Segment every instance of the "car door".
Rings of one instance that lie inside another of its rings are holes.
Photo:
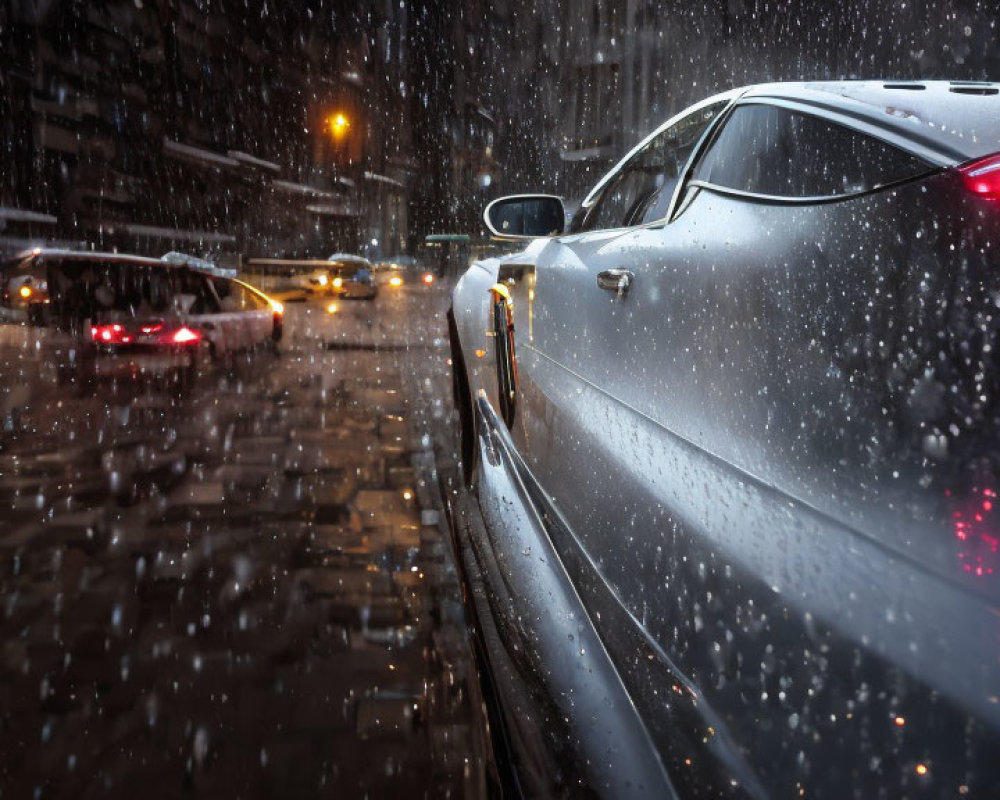
[[[270,340],[275,328],[275,312],[271,305],[266,298],[247,285],[239,283],[239,287],[242,291],[244,315],[248,333],[248,346],[254,346]]]
[[[259,300],[255,295],[238,281],[216,276],[212,281],[216,293],[220,299],[218,312],[212,315],[211,322],[217,330],[217,335],[224,349],[218,352],[234,351],[246,348],[266,339],[271,328],[262,329],[262,326],[271,324],[271,315],[262,308],[267,304]]]
[[[530,289],[515,301],[521,410],[511,430],[554,526],[561,552],[622,675],[682,787],[686,760],[711,766],[689,788],[737,781],[757,794],[782,794],[816,784],[834,792],[883,785],[880,770],[837,773],[834,764],[917,762],[928,742],[963,736],[967,708],[989,708],[990,679],[978,672],[991,658],[991,606],[957,583],[944,491],[928,492],[928,469],[917,426],[907,437],[899,420],[915,410],[902,387],[918,385],[925,365],[906,362],[900,327],[907,294],[947,280],[934,272],[934,249],[918,236],[907,242],[885,232],[922,207],[921,196],[941,177],[922,162],[842,125],[776,105],[747,103],[729,112],[696,166],[670,222],[623,231],[584,233],[551,241],[538,260]],[[903,753],[892,726],[942,691],[949,696],[931,727]],[[620,223],[639,222],[635,200],[622,191]],[[957,777],[968,762],[939,754],[941,773]],[[627,165],[605,187],[628,186]],[[939,647],[964,658],[939,659]]]

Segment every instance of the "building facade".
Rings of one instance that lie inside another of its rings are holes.
[[[97,2],[16,0],[0,7],[0,245],[6,251],[39,242],[156,252],[174,248],[217,253],[286,256],[323,256],[335,250],[398,249],[407,238],[409,192],[417,169],[411,147],[408,104],[401,76],[406,74],[405,9],[389,1],[371,9],[329,0],[287,8],[266,1],[246,3],[229,0],[104,0]]]

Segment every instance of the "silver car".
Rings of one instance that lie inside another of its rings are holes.
[[[764,85],[718,94],[676,115],[635,147],[586,197],[567,227],[559,198],[529,194],[494,201],[484,216],[494,236],[527,244],[516,255],[474,263],[454,289],[450,329],[468,491],[454,500],[456,535],[499,712],[495,727],[509,743],[514,781],[529,794],[570,796],[584,788],[605,797],[1000,797],[1000,508],[1000,84],[956,82],[840,82]]]

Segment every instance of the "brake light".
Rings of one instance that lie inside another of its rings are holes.
[[[91,339],[102,344],[126,344],[131,343],[132,338],[121,324],[106,324],[104,325],[95,325],[91,327]]]
[[[191,344],[199,342],[202,339],[200,331],[191,329],[185,326],[173,333],[171,341],[177,344]]]
[[[424,284],[429,286],[433,284],[435,279],[433,273],[424,273],[422,281],[423,280]]]
[[[959,167],[959,171],[963,178],[966,188],[978,196],[991,200],[1000,200],[1000,154],[995,154]]]
[[[165,329],[161,324],[141,326],[140,330],[142,335],[137,343],[135,339],[136,334],[117,323],[92,325],[90,331],[92,341],[104,345],[117,345],[140,344],[154,345],[161,344],[172,344],[185,345],[196,344],[202,340],[201,331],[184,326],[176,329]]]

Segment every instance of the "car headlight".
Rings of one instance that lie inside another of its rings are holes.
[[[343,279],[340,277],[335,277],[332,282],[334,288],[338,289],[342,288],[343,284]]]
[[[398,287],[402,285],[403,281],[399,276],[392,276],[389,281],[389,284],[394,287]]]

